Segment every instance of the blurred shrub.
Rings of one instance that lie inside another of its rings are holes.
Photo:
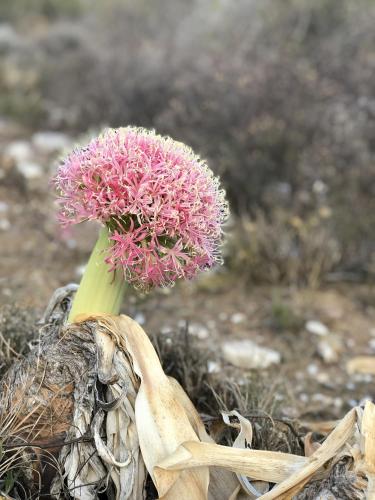
[[[0,113],[17,120],[27,125],[32,125],[41,120],[45,116],[39,90],[37,86],[38,80],[38,74],[31,68],[19,64],[19,62],[8,58],[0,67]]]
[[[228,243],[226,261],[229,269],[246,277],[249,283],[264,283],[275,284],[279,283],[317,286],[326,275],[335,268],[341,257],[338,242],[332,238],[331,231],[318,216],[312,216],[304,221],[298,216],[291,216],[286,212],[276,211],[267,218],[261,211],[252,219],[246,216],[241,217],[233,230],[233,234]]]
[[[374,272],[375,185],[373,181],[375,144],[373,133],[375,121],[375,30],[375,3],[371,0],[282,0],[239,0],[234,3],[227,0],[116,0],[84,2],[69,0],[66,5],[78,5],[79,17],[68,22],[57,13],[55,23],[28,32],[29,60],[38,76],[31,89],[21,95],[32,96],[32,101],[15,98],[8,86],[3,98],[8,96],[15,115],[21,116],[23,105],[38,126],[82,130],[101,124],[116,126],[129,123],[152,127],[188,143],[208,158],[212,167],[222,176],[234,213],[248,215],[257,228],[256,236],[248,231],[242,236],[243,220],[237,240],[249,240],[249,254],[258,264],[253,270],[246,264],[250,276],[257,279],[316,282],[327,271],[338,269],[367,276]],[[3,10],[11,12],[26,0],[4,0]],[[301,220],[306,233],[290,224],[291,213]],[[57,5],[55,0],[34,0],[45,13],[44,4]],[[318,215],[324,206],[330,213],[328,220]],[[262,254],[272,269],[258,265]],[[27,107],[36,102],[38,110],[30,114]],[[334,257],[330,256],[332,241],[335,247]],[[24,67],[19,59],[16,67]],[[310,224],[317,217],[318,225]]]
[[[1,0],[0,5],[0,20],[2,21],[23,22],[24,18],[30,19],[32,17],[41,16],[51,20],[61,17],[77,15],[81,10],[82,4],[82,0]]]
[[[304,322],[304,318],[295,312],[295,304],[290,304],[280,299],[277,294],[274,294],[271,305],[270,309],[269,320],[270,325],[274,330],[279,331],[289,331],[296,332],[300,331],[303,326]]]
[[[42,101],[40,93],[40,74],[33,61],[33,49],[16,32],[10,25],[0,25],[0,114],[13,118],[27,124],[32,125],[39,122],[44,115]]]

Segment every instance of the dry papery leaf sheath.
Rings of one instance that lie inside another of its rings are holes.
[[[364,407],[351,410],[321,445],[309,442],[306,457],[272,451],[251,449],[252,428],[250,423],[236,412],[222,415],[226,424],[232,426],[235,420],[239,433],[233,447],[217,445],[207,433],[198,413],[180,385],[164,373],[157,355],[148,337],[138,324],[126,316],[110,316],[82,317],[74,324],[64,325],[74,287],[59,290],[48,308],[41,327],[39,340],[25,359],[16,362],[1,381],[0,420],[1,460],[0,465],[0,490],[3,497],[17,498],[138,499],[150,498],[175,499],[227,499],[246,498],[279,499],[336,498],[347,499],[374,498],[375,446],[374,427],[375,409],[371,402]],[[151,477],[158,493],[151,493],[145,486],[147,477]]]

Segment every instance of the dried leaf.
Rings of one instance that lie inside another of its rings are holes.
[[[365,467],[365,471],[368,479],[367,494],[366,498],[371,500],[375,498],[375,405],[371,402],[367,400],[365,407],[361,423],[362,444]]]
[[[209,471],[207,467],[201,467],[195,470],[173,471],[166,471],[155,466],[171,454],[183,441],[194,441],[199,442],[199,438],[189,419],[196,420],[197,416],[187,411],[181,401],[182,397],[176,397],[176,385],[164,374],[158,357],[148,337],[139,325],[134,321],[126,316],[114,317],[98,317],[98,322],[109,331],[110,331],[131,357],[135,373],[139,376],[141,382],[135,404],[135,415],[139,441],[144,461],[158,491],[160,498],[167,499],[185,498],[206,499],[207,495],[209,479]],[[198,431],[198,425],[195,420],[195,426]]]
[[[91,367],[91,375],[80,383],[76,383],[74,391],[74,412],[72,424],[66,440],[79,440],[73,445],[65,446],[60,455],[60,462],[65,470],[66,482],[73,498],[91,500],[97,498],[98,487],[105,488],[110,476],[114,487],[110,495],[117,500],[140,500],[144,498],[145,468],[141,455],[135,420],[135,401],[139,386],[139,381],[134,373],[133,367],[123,347],[118,333],[110,330],[96,319],[86,317],[82,323],[67,326],[63,333],[66,339],[75,332],[86,332],[97,345],[92,354],[96,357],[96,372]],[[101,383],[112,383],[106,386],[103,396],[99,397],[96,387],[96,373],[100,376]],[[91,431],[94,436],[95,443],[80,440],[81,436],[86,435]],[[61,481],[57,480],[54,485],[52,493],[58,495],[62,488]],[[105,442],[101,437],[104,432],[106,438]],[[104,408],[107,413],[104,421]]]
[[[243,417],[236,411],[230,412],[222,412],[223,420],[226,425],[237,428],[239,427],[240,431],[233,444],[233,448],[250,449],[253,437],[253,432],[251,423],[247,419]],[[259,498],[262,493],[269,490],[269,485],[265,483],[258,485],[263,488],[261,493],[250,481],[246,475],[241,474],[237,474],[237,477],[243,489],[247,494],[249,496],[253,498]],[[239,424],[232,423],[230,418],[234,416],[239,420]]]
[[[360,488],[365,489],[367,476],[367,498],[375,499],[375,405],[367,403],[364,411],[359,408],[351,410],[337,425],[322,445],[313,442],[311,432],[305,436],[306,457],[277,452],[250,449],[252,438],[252,424],[236,412],[223,414],[225,423],[240,430],[233,448],[216,444],[208,434],[197,411],[180,385],[164,373],[157,355],[148,337],[139,325],[127,317],[98,316],[80,318],[83,323],[70,325],[55,334],[57,341],[64,340],[64,354],[69,356],[68,341],[81,353],[84,341],[86,355],[82,357],[81,377],[75,374],[70,395],[74,391],[74,411],[67,441],[76,439],[92,431],[96,442],[82,440],[64,446],[59,458],[65,469],[65,482],[74,498],[86,500],[97,498],[99,484],[105,487],[109,479],[117,500],[140,500],[144,498],[145,464],[156,486],[160,499],[238,500],[246,494],[252,498],[261,496],[262,500],[289,499],[298,494],[310,480],[320,479],[325,465],[330,461],[330,468],[343,457],[350,456],[354,463],[353,472]],[[333,421],[309,425],[327,431],[333,427]],[[100,384],[96,390],[96,374],[106,387],[102,395]],[[271,491],[265,492],[268,483],[277,483]],[[356,369],[364,367],[357,359]],[[60,491],[58,487],[51,493],[58,495]],[[230,421],[231,416],[237,417],[238,422]]]
[[[259,450],[246,450],[236,449],[225,446],[214,444],[198,442],[185,442],[177,448],[175,452],[158,464],[158,468],[174,471],[206,466],[213,466],[225,468],[239,474],[243,474],[254,479],[277,483],[283,481],[297,471],[304,467],[308,463],[309,459],[305,457],[285,453]]]
[[[251,423],[247,419],[243,417],[236,411],[230,412],[222,412],[223,421],[227,425],[234,428],[241,429],[233,444],[233,448],[239,448],[244,449],[251,448],[251,445],[253,437],[253,432]],[[239,424],[232,423],[229,418],[234,416],[239,420]]]
[[[303,488],[303,487],[321,467],[333,457],[342,447],[353,434],[356,421],[356,412],[354,408],[343,419],[327,438],[320,448],[312,455],[307,460],[306,465],[297,472],[276,486],[262,497],[262,500],[268,500],[285,498],[290,498]]]
[[[317,442],[313,442],[312,439],[313,433],[309,431],[304,438],[304,447],[305,455],[306,457],[310,457],[321,445],[321,444]]]
[[[208,495],[208,500],[216,500],[219,498],[230,498],[238,488],[239,486],[237,475],[228,470],[211,467],[210,470],[210,477]],[[175,395],[184,408],[188,416],[190,422],[201,441],[210,443],[214,443],[214,440],[209,436],[197,411],[179,383],[174,378],[168,377],[175,390]]]
[[[328,421],[319,421],[315,422],[309,421],[304,421],[300,422],[300,427],[303,428],[309,429],[310,431],[315,432],[322,434],[327,434],[331,432],[338,424],[340,420],[332,420]]]
[[[97,348],[97,371],[100,382],[107,385],[115,382],[118,377],[113,372],[113,359],[116,348],[116,344],[113,340],[103,329],[99,328],[94,328],[94,335]]]

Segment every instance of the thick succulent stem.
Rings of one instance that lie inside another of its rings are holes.
[[[108,313],[115,315],[119,314],[120,309],[126,286],[124,278],[120,272],[109,272],[108,266],[105,262],[105,254],[111,243],[108,236],[108,230],[105,226],[100,232],[99,237],[91,255],[72,305],[68,320],[68,322],[73,322],[78,315],[83,314]]]

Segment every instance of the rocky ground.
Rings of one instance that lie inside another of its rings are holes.
[[[172,344],[176,333],[186,330],[189,343],[199,346],[208,353],[204,362],[212,378],[229,373],[239,385],[246,383],[248,374],[257,379],[255,404],[267,411],[275,409],[284,416],[306,418],[337,418],[366,398],[373,398],[375,394],[372,374],[349,373],[347,365],[354,356],[375,353],[375,290],[372,285],[342,284],[318,290],[262,287],[246,288],[239,279],[217,273],[205,276],[193,283],[180,284],[171,290],[158,291],[145,298],[130,293],[123,309],[145,327],[147,332],[160,335],[164,345]],[[55,219],[53,191],[49,183],[59,156],[74,145],[72,138],[65,134],[47,131],[31,132],[7,121],[0,121],[0,236],[1,250],[0,271],[0,302],[4,315],[0,323],[0,335],[9,335],[9,305],[17,304],[20,310],[29,311],[32,321],[40,315],[54,289],[67,283],[79,281],[83,268],[96,237],[97,227],[81,226],[69,234],[61,234]],[[20,323],[29,321],[26,314],[13,328],[23,328]]]

